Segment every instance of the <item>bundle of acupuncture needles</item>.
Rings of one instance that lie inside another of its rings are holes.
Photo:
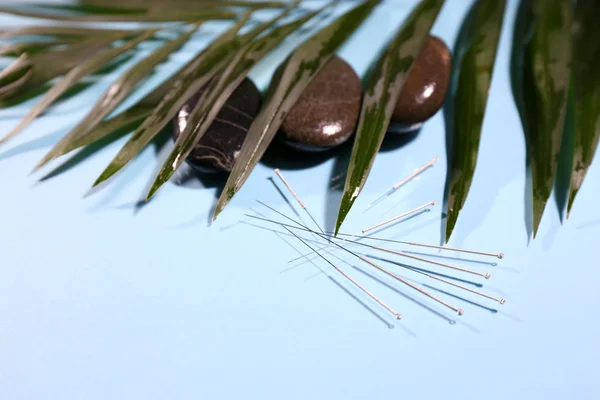
[[[349,249],[350,246],[379,251],[416,261],[427,263],[452,270],[461,273],[474,275],[489,280],[490,274],[486,272],[481,272],[415,255],[407,251],[397,250],[368,243],[372,242],[382,242],[386,243],[456,252],[485,257],[504,258],[503,253],[493,253],[398,240],[389,239],[372,236],[373,232],[379,230],[392,223],[417,214],[435,205],[435,201],[431,201],[421,206],[379,223],[361,230],[360,234],[339,233],[336,237],[330,232],[325,232],[319,225],[306,206],[283,175],[279,169],[275,169],[275,173],[289,192],[308,216],[316,228],[312,228],[260,201],[257,202],[277,215],[277,219],[266,218],[263,214],[259,216],[246,214],[246,216],[264,222],[277,225],[288,232],[301,243],[308,248],[309,252],[289,261],[294,262],[301,259],[306,259],[310,260],[316,257],[323,260],[345,279],[368,296],[391,314],[397,319],[401,319],[401,314],[350,276],[339,266],[330,261],[328,254],[338,258],[333,253],[337,250],[347,253],[392,278],[401,284],[429,298],[462,316],[464,310],[425,290],[418,285],[381,266],[372,260],[374,256],[365,255]],[[403,264],[397,264],[401,267],[424,277],[499,303],[504,304],[505,300],[458,283],[465,280],[458,277],[439,274]],[[369,205],[368,210],[434,164],[439,159],[436,157],[399,182],[388,192]],[[325,243],[324,247],[316,248],[310,245],[311,240],[300,236],[300,232],[307,233]]]

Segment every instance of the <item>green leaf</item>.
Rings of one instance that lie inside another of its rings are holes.
[[[600,60],[600,25],[597,20],[600,13],[600,3],[594,0],[578,0],[575,9],[572,81],[575,97],[575,151],[567,211],[567,216],[570,214],[575,198],[582,184],[596,151],[600,137],[600,72],[598,68]]]
[[[134,9],[138,9],[143,7],[158,8],[164,8],[168,7],[174,9],[187,10],[204,9],[214,7],[241,7],[254,9],[269,8],[285,8],[290,2],[282,1],[264,1],[242,0],[129,0],[125,1],[119,0],[80,0],[79,3],[102,7],[109,7],[123,10]]]
[[[216,74],[221,70],[237,48],[239,39],[235,37],[250,15],[246,14],[240,21],[223,34],[208,47],[176,74],[176,79],[172,82],[170,90],[166,93],[152,113],[133,134],[127,142],[92,186],[96,186],[112,176],[128,163],[169,123],[187,99],[201,88]]]
[[[84,77],[93,73],[118,56],[131,49],[154,34],[155,30],[150,30],[132,39],[121,46],[116,48],[112,48],[98,54],[82,64],[75,67],[70,71],[49,90],[35,107],[34,106],[16,127],[11,130],[4,138],[0,139],[0,144],[8,140],[17,134],[38,116],[42,114],[47,108],[64,94]],[[185,40],[185,34],[181,36]]]
[[[344,220],[367,180],[369,174],[386,132],[403,86],[414,62],[418,57],[441,8],[444,0],[423,0],[413,11],[395,37],[385,50],[376,64],[367,81],[357,133],[348,169],[344,191],[337,220],[335,233],[337,234]]]
[[[222,20],[233,19],[237,17],[236,12],[215,9],[202,12],[198,11],[180,10],[173,11],[165,9],[149,9],[139,12],[97,14],[89,13],[69,14],[38,11],[28,11],[20,9],[8,7],[0,7],[0,12],[17,16],[59,21],[88,22],[154,22]]]
[[[196,106],[189,114],[186,127],[177,140],[172,151],[166,160],[148,194],[148,200],[168,180],[187,157],[208,129],[229,97],[245,78],[251,69],[267,54],[284,40],[286,36],[294,32],[307,21],[320,12],[320,10],[311,13],[300,19],[276,28],[268,34],[248,44],[230,61],[228,66],[218,79],[213,80],[198,102]]]
[[[482,128],[487,102],[505,10],[505,0],[493,1],[479,0],[474,5],[465,21],[464,34],[465,49],[456,58],[455,64],[458,69],[458,80],[456,86],[456,92],[453,99],[452,148],[451,164],[449,174],[449,183],[446,230],[446,243],[453,231],[460,212],[466,200],[474,175]]]
[[[116,38],[115,36],[106,36],[98,39],[91,39],[71,45],[65,48],[31,55],[25,54],[17,59],[8,67],[0,73],[0,101],[7,100],[37,88],[49,81],[65,73],[94,56],[99,52],[109,47]]]
[[[34,54],[42,51],[46,51],[50,48],[65,44],[69,44],[72,43],[72,40],[59,39],[54,40],[38,41],[27,42],[13,43],[0,47],[0,56],[20,56],[24,53],[30,54]]]
[[[136,33],[136,30],[111,29],[107,29],[67,26],[28,26],[5,30],[0,30],[0,39],[23,36],[42,36],[65,37],[93,37],[97,38],[100,36],[118,36],[131,35]]]
[[[148,75],[155,67],[166,59],[171,54],[187,41],[191,35],[195,32],[199,25],[197,24],[194,28],[183,34],[179,37],[168,42],[156,50],[150,55],[142,60],[124,74],[115,82],[106,91],[92,108],[88,114],[72,131],[57,144],[57,147],[69,141],[73,138],[79,137],[91,130],[115,109]],[[44,157],[38,166],[39,167],[54,158],[53,149],[49,154]]]
[[[248,134],[232,171],[218,202],[213,219],[215,219],[243,184],[266,150],[283,121],[306,87],[342,44],[360,25],[379,2],[378,0],[367,0],[341,16],[335,21],[299,46],[288,58],[272,81],[266,101],[250,128]]]
[[[540,0],[532,0],[529,21],[530,39],[524,48],[523,91],[525,123],[529,158],[531,162],[533,197],[533,234],[535,239],[544,209],[554,184],[565,122],[565,118],[568,100],[572,46],[571,32],[573,13],[573,4],[571,0],[558,0],[551,2]]]

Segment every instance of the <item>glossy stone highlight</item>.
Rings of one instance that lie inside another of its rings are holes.
[[[392,121],[396,128],[405,128],[397,130],[413,130],[435,114],[443,105],[449,85],[451,70],[451,52],[442,40],[434,36],[430,36],[413,66],[401,93],[393,114]]]
[[[360,79],[356,73],[348,63],[336,56],[329,61],[306,88],[299,99],[289,112],[283,124],[281,129],[284,142],[298,149],[310,151],[319,151],[326,150],[343,143],[353,134],[359,117],[362,93],[362,87]]]
[[[207,172],[231,171],[232,167],[246,137],[249,128],[259,110],[261,102],[261,94],[251,80],[245,79],[232,94],[216,118],[200,141],[195,147],[186,160],[191,166],[200,171]],[[189,114],[198,102],[203,92],[201,89],[187,101],[178,112],[175,119],[175,128],[173,134],[175,140],[185,128]]]

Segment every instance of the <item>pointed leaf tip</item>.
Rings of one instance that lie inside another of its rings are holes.
[[[379,150],[391,119],[393,111],[414,61],[420,53],[428,37],[432,26],[444,2],[440,0],[424,0],[414,9],[376,63],[367,80],[356,136],[350,160],[341,204],[336,225],[336,232],[340,227],[366,182]]]

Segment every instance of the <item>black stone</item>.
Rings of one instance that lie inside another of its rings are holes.
[[[248,130],[259,110],[261,102],[261,94],[253,82],[249,79],[245,79],[231,95],[207,131],[186,159],[189,165],[202,172],[230,172],[246,137]],[[176,140],[186,127],[188,115],[199,101],[204,89],[203,88],[186,102],[178,112],[175,119],[175,127],[173,135]]]

